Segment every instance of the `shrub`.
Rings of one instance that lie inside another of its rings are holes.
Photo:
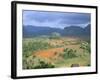
[[[65,59],[77,57],[76,54],[76,50],[72,50],[72,49],[65,48],[63,54],[63,58],[65,58]]]
[[[48,68],[53,68],[56,67],[52,64],[47,62],[46,61],[41,59],[41,58],[35,56],[31,56],[25,59],[23,59],[23,69],[35,69]]]
[[[32,56],[34,52],[38,50],[43,50],[44,49],[52,48],[53,46],[50,45],[49,43],[45,42],[43,40],[39,40],[34,38],[34,39],[31,39],[31,40],[30,39],[25,39],[23,40],[23,46],[22,46],[22,50],[23,50],[23,58],[22,59],[23,61],[22,62],[23,62],[23,69],[33,69],[35,66],[38,66],[36,65],[38,62],[40,65],[39,60],[36,60],[37,59],[37,57],[29,57]],[[41,65],[41,66],[44,66],[44,65]],[[53,67],[52,65],[51,67]],[[49,66],[50,66],[48,63]],[[34,61],[35,60],[35,61]]]
[[[83,42],[85,43],[81,43],[80,47],[82,50],[83,48],[85,52],[90,53],[91,52],[90,45],[88,42]]]
[[[47,49],[53,47],[51,45],[45,42],[39,41],[31,41],[27,42],[23,42],[23,56],[27,57],[31,55],[34,51],[38,50]]]
[[[45,61],[40,61],[39,64],[34,67],[35,69],[46,68],[54,68],[54,65],[53,65],[49,63],[43,62]]]

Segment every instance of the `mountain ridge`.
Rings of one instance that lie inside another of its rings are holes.
[[[29,25],[25,26],[24,24],[23,29],[23,37],[30,37],[37,36],[46,35],[50,35],[54,32],[56,32],[60,34],[62,35],[60,36],[85,36],[83,35],[87,36],[88,35],[89,37],[91,30],[90,32],[91,28],[91,24],[88,24],[87,26],[83,28],[79,26],[68,26],[63,28],[65,29],[55,28],[44,26],[45,27],[41,26],[43,27],[39,26],[35,26]]]

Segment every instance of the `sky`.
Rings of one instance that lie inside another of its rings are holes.
[[[75,25],[76,26],[84,27],[88,24],[90,23],[91,17],[90,13],[82,13],[68,12],[54,12],[40,11],[25,10],[23,10],[23,25],[31,25],[35,26],[48,27],[56,28],[60,28],[64,29],[62,28],[69,26],[67,27]]]

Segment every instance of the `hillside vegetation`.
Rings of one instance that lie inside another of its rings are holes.
[[[23,38],[23,45],[22,43],[23,47],[23,69],[34,69],[49,68],[66,67],[70,67],[74,64],[78,64],[80,67],[83,66],[90,66],[91,64],[90,59],[91,51],[90,46],[90,42],[88,40],[72,37],[61,37],[61,35],[57,33],[53,33],[52,36],[44,36],[29,38]]]

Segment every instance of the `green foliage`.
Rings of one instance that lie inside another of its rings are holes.
[[[34,67],[35,69],[46,68],[54,68],[55,66],[49,63],[43,62],[45,61],[40,61],[39,64]]]
[[[67,59],[77,57],[76,52],[76,50],[72,50],[72,49],[65,48],[63,54],[63,58]]]
[[[82,50],[83,48],[85,52],[90,53],[91,52],[90,45],[88,42],[84,42],[83,44],[82,42],[80,47]]]
[[[43,49],[47,49],[47,48],[51,47],[48,43],[42,42],[30,42],[27,44],[23,44],[23,50],[24,52],[29,51],[34,51]]]
[[[50,36],[43,36],[31,38],[23,38],[22,49],[23,49],[23,53],[22,57],[23,55],[22,61],[23,59],[22,63],[23,61],[23,69],[36,69],[49,68],[62,67],[66,66],[64,67],[70,67],[70,65],[75,63],[75,64],[77,63],[83,66],[84,64],[84,66],[88,66],[92,65],[90,63],[90,54],[83,54],[86,53],[90,53],[91,49],[90,51],[90,43],[89,43],[85,41],[71,41],[69,40],[68,42],[67,38],[64,38],[64,41],[62,38],[58,33],[56,34],[57,33],[52,33],[52,35]],[[47,59],[34,55],[36,52],[40,50],[40,51],[45,49],[58,48],[58,47],[65,48],[62,52],[58,52],[58,51],[54,53],[54,56],[49,59],[49,58]],[[60,37],[63,41],[63,44],[62,42],[59,46],[59,44],[55,46],[54,45],[50,45],[50,43],[49,43],[51,39],[55,39],[53,40],[59,39]],[[70,48],[74,48],[72,49],[69,48],[71,47],[66,48],[64,47],[69,46],[71,45],[74,46],[75,44],[78,48],[79,49],[72,47]],[[50,59],[50,63],[49,61]]]
[[[59,39],[61,37],[60,33],[54,32],[53,32],[49,38],[52,39]]]
[[[45,61],[47,60],[43,60],[40,58],[35,56],[31,56],[25,60],[23,60],[23,69],[35,69],[48,68],[53,68],[56,67],[52,64]]]
[[[46,42],[40,41],[36,41],[32,40],[34,41],[23,41],[23,55],[24,57],[28,57],[35,51],[45,49],[51,48],[53,47]]]
[[[46,66],[44,67],[48,66],[51,67],[49,66],[53,67],[53,66],[45,63],[45,65],[43,64],[39,65],[35,65],[33,64],[39,63],[40,64],[38,59],[34,56],[30,57],[35,51],[47,49],[52,48],[52,46],[47,43],[47,42],[42,39],[37,38],[39,39],[35,38],[33,39],[23,39],[23,45],[22,43],[23,47],[22,45],[23,49],[22,47],[23,51],[23,69],[31,69],[41,66],[42,67]],[[37,60],[36,61],[36,59],[37,59]],[[34,62],[34,60],[35,60],[35,61]]]

